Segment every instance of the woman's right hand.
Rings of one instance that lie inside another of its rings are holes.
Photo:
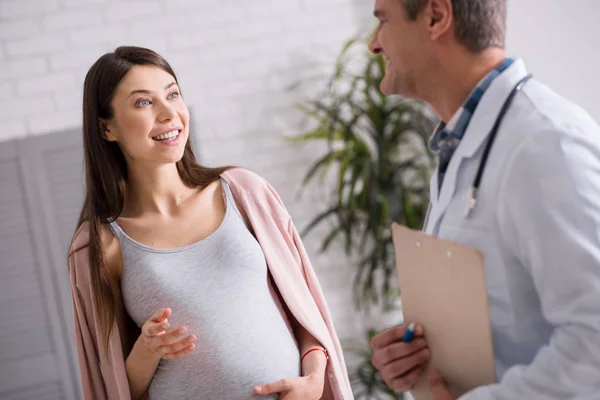
[[[178,327],[167,332],[170,326],[167,319],[171,314],[171,310],[167,308],[158,310],[141,328],[142,333],[139,338],[143,347],[150,355],[159,359],[178,359],[191,353],[195,347],[194,343],[196,339],[195,335],[191,334],[181,338],[188,330],[184,327]]]

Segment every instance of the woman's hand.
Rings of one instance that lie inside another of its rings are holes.
[[[319,347],[315,347],[312,351],[308,351],[302,359],[302,371],[304,376],[284,379],[271,383],[254,387],[254,393],[261,395],[267,395],[275,393],[280,393],[279,400],[317,400],[321,398],[324,392],[325,380],[325,374],[328,358],[325,351],[316,351]]]
[[[267,395],[276,393],[280,394],[279,400],[319,400],[323,394],[324,388],[324,374],[312,374],[307,376],[285,379],[280,380],[275,382],[258,386],[254,388],[254,392],[259,395]]]
[[[177,359],[185,356],[189,354],[194,350],[196,337],[191,334],[181,338],[188,330],[184,327],[179,327],[168,332],[166,331],[170,326],[167,319],[171,314],[171,309],[159,309],[142,327],[142,332],[138,340],[149,355],[158,359]]]

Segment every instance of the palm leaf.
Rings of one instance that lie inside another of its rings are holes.
[[[333,215],[338,212],[339,208],[335,206],[317,215],[304,229],[301,233],[301,237],[306,235],[315,227],[321,222],[330,216]]]
[[[325,252],[329,247],[332,242],[337,238],[341,230],[340,227],[336,227],[327,235],[321,246],[320,250],[321,252]]]

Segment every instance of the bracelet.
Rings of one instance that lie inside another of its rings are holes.
[[[301,358],[301,363],[305,357],[310,353],[314,351],[322,351],[325,355],[327,361],[330,359],[326,350],[322,348],[316,347],[317,348],[313,348],[305,352],[303,356]]]

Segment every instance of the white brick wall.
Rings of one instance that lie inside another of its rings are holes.
[[[202,162],[213,165],[234,164],[251,168],[267,178],[280,193],[295,219],[298,228],[304,227],[317,208],[311,204],[323,195],[308,193],[299,200],[296,195],[301,177],[315,153],[315,147],[295,148],[283,140],[283,135],[293,133],[299,116],[292,109],[292,103],[300,99],[283,90],[298,77],[309,75],[317,65],[331,65],[344,40],[355,34],[372,29],[371,2],[360,0],[156,0],[133,1],[113,0],[0,0],[0,141],[31,135],[39,135],[80,126],[83,79],[88,69],[98,57],[122,44],[146,46],[158,51],[171,63],[179,77],[186,100],[193,113],[193,129]],[[341,338],[363,337],[361,321],[354,312],[351,300],[352,268],[340,252],[316,255],[320,236],[316,234],[307,238],[306,243],[330,305]]]

